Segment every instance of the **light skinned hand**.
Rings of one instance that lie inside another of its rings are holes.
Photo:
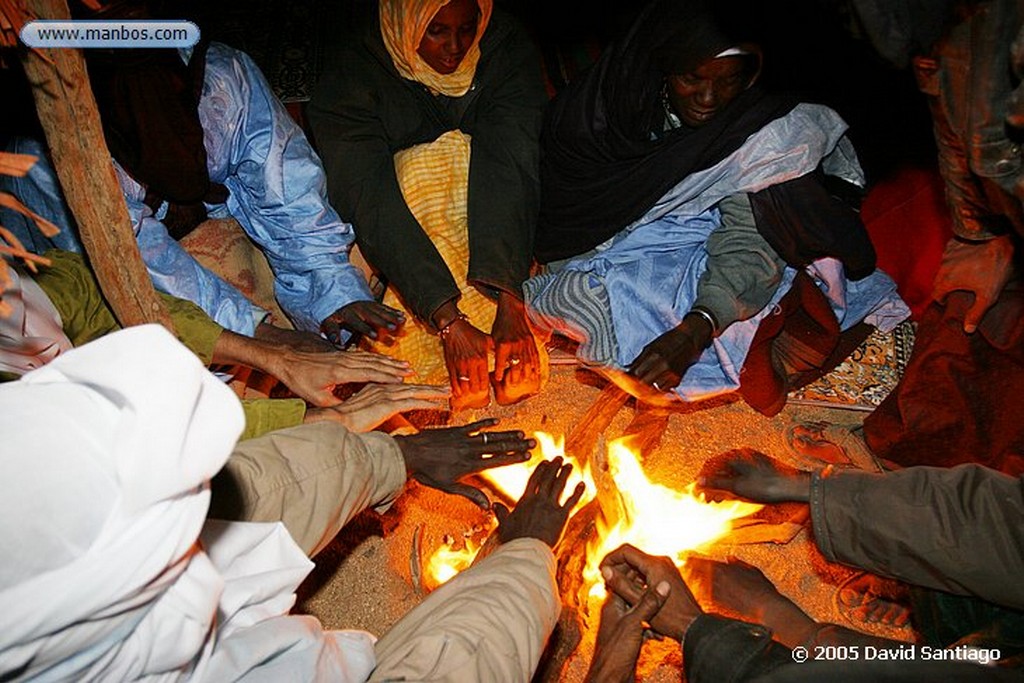
[[[948,242],[944,251],[942,261],[933,286],[933,299],[943,303],[951,292],[961,290],[973,293],[974,299],[964,316],[964,331],[970,335],[976,330],[985,314],[995,302],[1012,275],[1014,246],[1008,235],[983,242],[970,243],[952,239]]]
[[[314,353],[292,350],[283,350],[273,362],[273,374],[297,395],[318,407],[336,406],[341,401],[331,392],[339,384],[372,382],[381,383],[400,383],[413,372],[407,362],[375,353],[354,349],[343,351],[338,350],[326,353]]]
[[[323,408],[312,408],[306,411],[305,422],[328,421],[337,421],[351,431],[361,433],[372,431],[395,415],[416,409],[438,409],[450,396],[450,387],[412,384],[382,384],[372,383],[366,385],[346,400],[334,406]]]
[[[512,403],[540,391],[540,359],[535,340],[527,320],[524,302],[511,294],[503,291],[499,296],[497,311],[491,332],[495,351],[495,368],[494,372],[495,394],[500,405]]]
[[[487,406],[490,401],[490,386],[488,380],[488,354],[491,341],[489,336],[479,330],[466,320],[459,318],[452,322],[442,342],[453,398],[453,409],[467,408],[478,408]]]
[[[557,458],[539,463],[530,476],[524,493],[512,511],[500,503],[495,503],[493,509],[499,523],[497,532],[500,543],[506,543],[518,538],[537,538],[553,548],[558,542],[563,532],[570,513],[585,492],[585,485],[580,481],[564,505],[559,503],[572,469],[571,465],[563,462],[562,458]]]
[[[638,603],[632,607],[616,593],[609,593],[601,611],[600,621],[593,658],[586,679],[590,683],[634,683],[637,663],[644,640],[646,625],[650,623],[664,605],[672,589],[667,582],[662,582],[653,587],[648,587],[643,593]]]
[[[375,301],[354,301],[340,308],[321,322],[320,330],[333,344],[341,346],[341,330],[363,335],[375,340],[379,339],[387,343],[390,339],[390,334],[398,331],[405,322],[405,316],[403,312]]]
[[[607,589],[631,605],[639,605],[645,591],[664,582],[670,586],[665,603],[651,621],[652,628],[661,634],[681,641],[691,624],[702,612],[671,559],[663,556],[651,556],[628,544],[624,544],[607,555],[601,562],[601,570]]]
[[[506,431],[484,432],[485,428],[494,426],[499,421],[493,417],[459,427],[429,429],[413,435],[394,437],[404,457],[408,473],[422,484],[453,494],[464,496],[483,509],[489,509],[490,502],[482,490],[460,481],[463,477],[488,469],[526,461],[530,456],[529,451],[536,446],[535,440],[525,438],[522,431]]]
[[[698,486],[713,500],[721,500],[720,491],[730,492],[742,498],[761,503],[808,502],[810,496],[811,476],[808,472],[788,471],[765,454],[749,449],[734,450],[713,472],[698,479]]]

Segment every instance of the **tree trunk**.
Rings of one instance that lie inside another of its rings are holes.
[[[25,49],[22,56],[23,66],[32,88],[36,107],[65,197],[77,223],[80,237],[104,296],[122,326],[159,322],[173,332],[173,325],[164,304],[156,295],[140,254],[122,193],[111,162],[81,51],[77,49]],[[39,18],[66,19],[70,16],[66,0],[23,0],[29,11]]]

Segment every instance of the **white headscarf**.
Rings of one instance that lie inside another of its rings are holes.
[[[216,586],[220,580],[195,545],[209,506],[208,480],[223,466],[244,424],[242,410],[232,391],[208,372],[201,362],[160,326],[150,325],[126,329],[60,355],[46,366],[0,388],[0,429],[4,450],[0,462],[0,618],[0,669],[71,680],[101,665],[104,677],[136,677],[139,662],[159,670],[185,669],[207,641],[216,611],[217,591],[200,596],[198,586]],[[162,596],[185,575],[191,591],[174,596],[176,620],[159,619]]]
[[[440,74],[426,63],[417,51],[427,28],[439,10],[451,0],[380,0],[380,22],[383,41],[399,74],[404,78],[422,83],[433,92],[459,98],[468,91],[473,81],[477,64],[481,55],[479,44],[489,22],[493,7],[493,0],[477,0],[480,10],[477,32],[472,45],[457,69],[451,74]]]

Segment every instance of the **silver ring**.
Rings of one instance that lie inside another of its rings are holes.
[[[486,445],[488,444],[488,434],[485,432],[481,433],[483,444]]]
[[[456,379],[462,382],[466,382],[470,381],[470,377],[461,375],[459,375]]]
[[[661,391],[663,391],[657,382],[652,382],[652,385],[656,390]]]
[[[520,358],[516,357],[511,357],[508,361],[509,365],[513,366],[518,365],[523,361]]]

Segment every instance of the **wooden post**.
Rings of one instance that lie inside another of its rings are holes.
[[[159,322],[173,332],[173,325],[166,308],[155,292],[139,251],[121,189],[114,172],[82,54],[79,49],[23,49],[22,64],[32,88],[36,107],[65,197],[78,225],[80,237],[104,296],[122,326]],[[50,19],[70,19],[66,0],[24,0],[25,5],[35,17]]]

